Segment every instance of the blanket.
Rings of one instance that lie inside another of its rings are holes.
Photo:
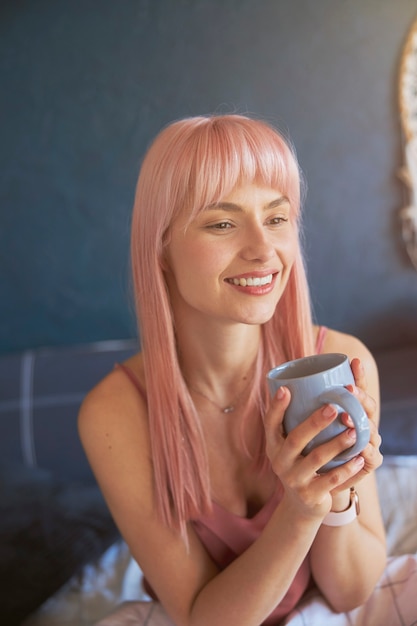
[[[354,610],[347,613],[334,613],[324,599],[317,593],[305,599],[302,605],[295,610],[284,622],[285,626],[335,626],[415,626],[417,622],[417,554],[389,558],[387,566],[370,599],[363,605]]]
[[[323,598],[316,592],[306,598],[301,606],[296,610],[283,622],[282,626],[348,626],[412,626],[417,624],[417,603],[416,599],[417,581],[417,555],[404,555],[399,557],[391,557],[383,575],[367,603],[348,613],[334,613]],[[175,626],[157,602],[142,602],[126,603],[117,608],[115,612],[96,623],[96,626],[136,626],[140,624],[144,626]]]
[[[285,626],[374,626],[417,626],[417,456],[394,456],[385,458],[383,466],[377,470],[377,480],[386,532],[389,558],[385,571],[368,603],[348,613],[338,614],[333,612],[322,597],[316,592],[312,592],[303,602],[284,622]],[[25,622],[24,626],[174,626],[159,604],[150,601],[141,589],[142,573],[123,542],[119,541],[109,548],[97,563],[87,566],[80,577],[71,581],[68,585],[46,603],[38,613]]]

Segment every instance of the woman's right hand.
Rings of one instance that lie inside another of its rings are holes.
[[[289,388],[281,387],[275,394],[264,420],[266,439],[266,452],[274,472],[280,480],[285,490],[285,498],[301,516],[316,518],[322,518],[330,511],[332,504],[332,491],[343,485],[345,489],[349,483],[354,484],[354,478],[362,468],[365,460],[360,456],[327,472],[319,474],[318,470],[337,455],[353,445],[355,434],[354,429],[348,429],[333,439],[313,449],[306,455],[301,454],[305,447],[313,438],[335,420],[339,412],[331,405],[326,405],[315,411],[303,422],[286,435],[283,424],[284,415],[291,399]]]

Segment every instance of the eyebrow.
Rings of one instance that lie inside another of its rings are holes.
[[[242,206],[234,203],[219,201],[221,202],[211,204],[206,207],[207,210],[214,210],[237,211],[241,211],[243,210]],[[289,204],[289,199],[285,196],[280,196],[280,197],[272,201],[263,207],[265,211],[266,210],[277,208],[285,204]]]

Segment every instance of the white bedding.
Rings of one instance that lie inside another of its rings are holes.
[[[376,472],[383,516],[387,533],[387,543],[389,558],[386,569],[371,598],[365,605],[348,613],[335,614],[317,593],[313,593],[298,610],[294,611],[285,622],[286,626],[417,626],[417,456],[410,457],[386,457],[383,466]]]
[[[347,614],[337,615],[331,612],[323,600],[318,597],[311,597],[303,607],[292,614],[286,621],[287,626],[373,626],[417,626],[417,456],[386,457],[383,466],[376,471],[383,515],[387,533],[388,553],[391,558],[386,571],[377,588],[373,600],[364,607]],[[109,548],[99,561],[85,567],[81,575],[72,579],[64,588],[44,604],[39,611],[21,626],[91,626],[110,612],[117,605],[123,602],[148,599],[141,590],[141,571],[130,555],[126,545],[120,541]],[[124,621],[123,625],[131,623],[158,626],[158,617],[156,613],[151,619]]]

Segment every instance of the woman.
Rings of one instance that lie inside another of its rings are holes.
[[[313,325],[300,244],[300,174],[294,153],[282,136],[265,122],[236,115],[191,118],[177,122],[162,130],[146,154],[139,177],[133,214],[131,247],[133,276],[142,350],[107,376],[86,398],[79,417],[80,436],[91,464],[118,527],[144,573],[150,594],[157,598],[175,624],[204,626],[277,624],[299,604],[309,587],[316,585],[335,612],[346,611],[366,601],[382,572],[386,561],[385,539],[373,471],[381,464],[378,430],[378,376],[373,357],[357,338]],[[291,395],[286,388],[270,400],[265,379],[267,371],[279,363],[316,352],[342,352],[349,356],[356,384],[351,390],[361,402],[370,420],[370,442],[358,457],[322,475],[316,470],[352,444],[355,434],[347,415],[345,432],[304,457],[301,453],[307,442],[337,417],[335,406],[324,406],[285,437],[281,423]],[[361,501],[360,515],[345,522],[353,485]],[[339,526],[328,526],[329,515],[341,521]]]

